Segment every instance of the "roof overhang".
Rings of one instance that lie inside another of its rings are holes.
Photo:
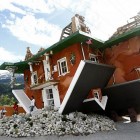
[[[97,63],[89,61],[81,61],[75,74],[69,87],[62,103],[59,110],[59,113],[64,114],[72,112],[81,110],[82,105],[84,100],[86,99],[91,89],[102,88],[104,88],[107,84],[115,69],[114,67],[108,65],[102,64]]]
[[[58,81],[54,81],[50,80],[52,81],[48,81],[42,84],[40,84],[34,85],[30,87],[32,91],[33,90],[37,90],[42,89],[49,86],[53,85],[58,84]]]
[[[23,73],[25,69],[28,69],[29,67],[28,63],[26,61],[22,61],[22,62],[13,63],[5,62],[0,66],[0,70],[7,70],[11,68],[15,68],[15,73]]]
[[[38,53],[28,60],[27,61],[23,61],[15,63],[11,63],[7,62],[3,63],[0,67],[0,70],[6,70],[6,66],[16,66],[17,68],[16,73],[23,73],[25,69],[28,69],[29,68],[28,64],[29,62],[33,62],[39,59],[39,57],[41,57],[46,53],[50,52],[51,50],[53,53],[53,54],[58,52],[64,49],[73,44],[78,43],[83,43],[87,41],[89,39],[91,39],[93,43],[89,45],[91,46],[89,47],[98,48],[99,48],[103,46],[103,41],[99,40],[94,38],[90,35],[81,31],[77,31],[66,38],[54,44],[50,47],[39,53]]]
[[[6,62],[5,61],[2,65],[1,63],[0,70],[7,70],[7,68],[15,66],[14,65],[14,63]]]
[[[107,96],[102,96],[102,100],[100,102],[99,99],[95,98],[97,97],[94,98],[86,99],[83,101],[82,110],[81,111],[85,113],[88,113],[101,111],[105,110],[108,98]]]
[[[104,42],[104,44],[102,48],[100,49],[104,49],[108,47],[112,47],[114,45],[120,44],[119,43],[127,40],[136,36],[140,36],[140,27],[138,27],[133,29],[132,29],[129,31],[117,36],[110,39]]]
[[[74,33],[62,40],[54,44],[50,47],[41,52],[36,55],[35,55],[29,60],[31,61],[36,59],[42,55],[43,55],[47,52],[48,52],[52,51],[53,53],[53,54],[58,52],[66,48],[71,45],[75,44],[76,43],[83,43],[87,41],[89,39],[91,39],[93,43],[89,45],[91,46],[90,47],[96,48],[100,48],[102,47],[104,42],[95,38],[94,39],[91,35],[81,31],[78,31]]]
[[[108,102],[106,108],[106,110],[115,110],[117,111],[122,110],[126,110],[131,107],[138,108],[136,107],[140,107],[140,79],[138,80],[134,80],[132,81],[119,84],[116,84],[112,86],[106,88],[102,90],[103,95],[107,95],[108,97]]]

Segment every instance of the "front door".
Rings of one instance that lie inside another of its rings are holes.
[[[59,108],[60,106],[60,100],[57,86],[52,85],[52,86],[47,87],[42,90],[42,96],[44,104],[44,107],[47,107],[51,109],[55,107]]]

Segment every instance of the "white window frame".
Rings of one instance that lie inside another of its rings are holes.
[[[63,76],[67,74],[68,72],[69,74],[68,69],[67,61],[66,57],[64,57],[60,59],[57,61],[58,68],[59,76]],[[64,62],[65,60],[66,66],[67,71],[65,72],[62,71],[62,68],[61,63]]]
[[[46,95],[47,96],[47,100],[48,100],[48,106],[54,106],[54,96],[53,96],[53,89],[52,88],[47,88],[46,90],[47,90],[46,93],[47,95]],[[51,90],[51,92],[49,90]],[[47,92],[48,91],[48,92]],[[52,97],[51,97],[52,96]]]
[[[31,77],[31,81],[32,85],[37,85],[38,83],[38,78],[37,71],[33,71],[35,72],[32,72]],[[36,77],[36,81],[35,83],[34,74]]]
[[[60,106],[60,98],[59,94],[58,87],[56,84],[55,86],[53,85],[51,86],[50,86],[43,88],[42,93],[42,97],[44,104],[44,106],[49,107],[49,106],[59,108]],[[49,98],[48,94],[52,94],[53,96],[53,98]],[[52,91],[52,93],[49,93],[49,89],[53,90]],[[53,105],[52,103],[53,101]]]
[[[50,65],[49,60],[43,60],[44,68],[45,75],[45,79],[46,81],[50,80],[51,76]]]
[[[135,70],[137,74],[138,78],[140,78],[140,67],[136,68],[135,69]]]
[[[94,54],[89,53],[89,55],[90,61],[95,62],[99,63],[98,62],[96,55]],[[93,57],[95,61],[91,60]]]
[[[94,98],[97,98],[99,101],[100,96],[99,98],[99,91],[94,91],[93,94],[94,94]]]

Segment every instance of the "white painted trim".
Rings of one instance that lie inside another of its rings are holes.
[[[93,93],[95,98],[100,99],[99,95],[99,91],[94,91]],[[97,96],[98,97],[95,97],[95,93]]]
[[[107,96],[102,96],[102,99],[100,103],[99,99],[95,98],[91,98],[87,99],[84,100],[83,103],[93,101],[95,100],[102,109],[105,110],[108,98]]]
[[[85,57],[84,50],[82,45],[82,41],[81,43],[81,47],[83,58],[85,61]]]
[[[31,86],[34,85],[34,80],[31,72]]]
[[[97,58],[95,54],[89,53],[89,55],[90,61],[94,62],[98,62]],[[96,61],[92,61],[91,58],[94,58],[95,60]]]
[[[49,56],[47,54],[46,59],[47,60],[43,60],[44,69],[45,75],[45,80],[48,81],[51,77],[50,64],[49,60]],[[48,69],[48,70],[47,71],[47,69]]]
[[[81,61],[74,76],[70,85],[67,91],[63,101],[60,107],[59,112],[61,115],[66,105],[67,101],[68,101],[73,90],[77,81],[78,80],[81,73],[85,65],[85,63],[82,59]]]
[[[97,57],[95,56],[98,56],[93,53],[89,53],[89,57],[91,55]]]
[[[21,99],[17,96],[16,91],[17,90],[12,90],[12,92],[19,102],[24,109],[27,113],[30,113],[30,111],[26,108]],[[27,95],[26,95],[29,100],[30,100]],[[22,89],[22,91],[23,91],[23,90]]]
[[[31,73],[31,87],[33,85],[37,85],[38,83],[38,78],[37,71],[35,71]],[[37,77],[37,83],[35,83],[35,81],[33,77],[34,77],[35,74]]]
[[[69,73],[67,61],[67,59],[68,58],[64,57],[58,60],[57,61],[58,70],[59,76],[57,77],[61,76],[65,76],[68,72]],[[63,61],[67,62],[66,63],[67,72],[63,73],[62,72],[62,67],[58,64],[61,63]],[[61,75],[60,73],[61,70]]]
[[[48,108],[50,106],[49,103],[49,101],[54,101],[54,95],[52,99],[51,97],[51,100],[47,98],[47,93],[48,95],[47,90],[52,89],[52,95],[53,93],[53,86],[52,85],[44,88],[44,92],[45,96],[44,95],[45,99],[45,104]]]
[[[113,85],[116,83],[115,74],[113,74]]]
[[[45,90],[43,88],[42,93],[42,99],[44,103],[44,107],[48,106],[47,105],[47,103],[46,99],[47,99]]]
[[[28,63],[30,70],[31,74],[33,71],[32,63],[30,62]]]
[[[42,98],[43,96],[44,106],[48,106],[48,101],[53,100],[54,102],[54,106],[57,108],[61,107],[60,106],[60,99],[59,94],[58,87],[56,84],[55,86],[53,85],[46,87],[42,90],[42,96],[43,94]],[[52,89],[53,99],[47,99],[47,95],[46,90],[48,89]]]
[[[140,72],[140,68],[139,67],[137,68],[134,69]]]
[[[57,109],[58,108],[60,107],[60,98],[58,88],[57,84],[56,86],[53,86],[53,90],[54,104]]]
[[[12,92],[19,102],[24,109],[27,113],[30,113],[30,109],[29,106],[30,108],[30,103],[31,101],[27,95],[25,94],[24,90],[12,90]],[[23,97],[17,95],[23,95],[26,100],[26,104],[23,100],[22,101]],[[34,110],[35,111],[38,109],[35,107]]]
[[[98,41],[104,43],[104,41],[98,39],[92,35],[85,32],[79,30],[79,34],[81,34],[85,36]]]

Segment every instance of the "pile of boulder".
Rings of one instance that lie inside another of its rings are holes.
[[[60,136],[65,135],[71,135],[69,134],[76,135],[85,135],[92,134],[98,131],[103,131],[116,130],[115,127],[114,122],[110,119],[108,117],[95,114],[91,114],[87,115],[80,112],[74,112],[66,115],[62,115],[58,113],[59,112],[53,110],[49,111],[42,109],[39,114],[33,115],[28,114],[24,114],[14,115],[10,117],[5,117],[2,119],[0,119],[0,134],[1,136],[18,137],[37,136],[56,135]]]

